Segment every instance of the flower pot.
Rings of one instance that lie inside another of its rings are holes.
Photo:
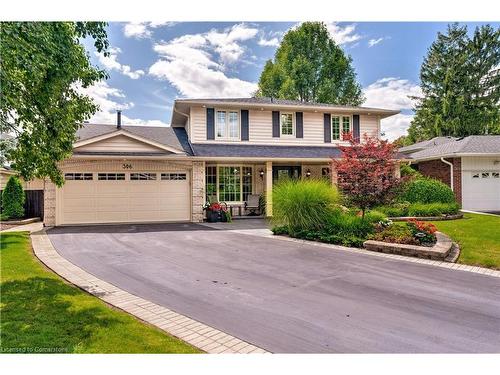
[[[207,210],[206,213],[208,222],[216,222],[221,221],[221,218],[220,211],[211,210]]]

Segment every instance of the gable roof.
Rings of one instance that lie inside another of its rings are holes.
[[[192,155],[192,151],[189,143],[187,134],[184,128],[161,127],[143,126],[131,126],[127,125],[120,128],[122,130],[136,136],[153,142],[168,148],[173,148],[183,152],[188,155]],[[92,124],[83,124],[85,125],[76,132],[77,142],[81,142],[87,140],[119,132],[120,129],[117,129],[116,125]]]
[[[461,138],[454,138],[449,141],[428,147],[409,154],[410,159],[429,159],[441,157],[448,157],[466,155],[500,155],[500,136],[493,136],[485,135],[483,136],[477,135]]]

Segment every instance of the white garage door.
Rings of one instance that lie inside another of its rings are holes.
[[[65,183],[60,192],[58,215],[58,225],[65,224],[154,222],[167,221],[190,221],[190,190],[189,175],[188,171],[176,172],[166,172],[109,172],[65,173]]]
[[[488,211],[500,211],[500,171],[495,171],[478,170],[474,171],[467,171],[463,173],[462,194],[463,208],[467,210]]]

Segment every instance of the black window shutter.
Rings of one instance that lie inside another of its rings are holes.
[[[353,115],[353,137],[355,141],[355,142],[359,143],[360,141],[360,116],[358,115]]]
[[[331,143],[331,115],[329,114],[324,114],[324,142],[327,143]]]
[[[296,138],[303,138],[303,112],[296,112]]]
[[[244,141],[248,141],[249,139],[249,111],[247,110],[241,110],[241,140]]]
[[[279,111],[272,111],[272,136],[275,137],[280,137],[280,113]]]
[[[214,108],[207,108],[206,111],[207,131],[207,140],[214,140],[215,138],[215,117]]]

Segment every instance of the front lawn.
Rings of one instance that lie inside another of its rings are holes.
[[[1,233],[0,247],[1,279],[1,341],[0,352],[33,352],[96,353],[198,353],[197,349],[151,326],[145,324],[125,313],[110,307],[97,298],[87,294],[79,289],[66,283],[59,277],[42,266],[32,253],[29,236],[26,232]]]
[[[433,223],[440,231],[450,236],[456,242],[460,244],[461,253],[458,262],[471,265],[500,269],[500,217],[487,215],[473,214],[466,213],[463,219],[446,221],[437,221]]]

